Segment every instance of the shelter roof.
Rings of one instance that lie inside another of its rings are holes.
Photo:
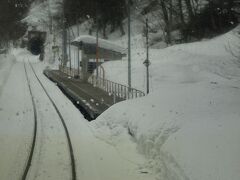
[[[78,37],[71,42],[71,44],[77,46],[81,49],[85,49],[86,47],[90,47],[92,49],[96,49],[96,37],[88,35],[83,35]],[[106,51],[111,51],[125,55],[125,49],[118,45],[117,45],[110,41],[104,39],[98,38],[98,46],[100,49],[104,49]]]

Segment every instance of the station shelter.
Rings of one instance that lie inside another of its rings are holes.
[[[126,56],[125,49],[118,45],[110,41],[92,36],[88,35],[83,35],[74,39],[70,44],[76,47],[77,47],[77,52],[81,51],[81,58],[77,59],[80,61],[82,80],[87,80],[95,68],[96,68],[102,63],[107,61],[120,60],[125,56]]]

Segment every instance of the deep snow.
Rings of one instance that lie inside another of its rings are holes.
[[[35,101],[37,105],[38,122],[39,126],[37,136],[37,142],[33,157],[32,165],[27,179],[69,179],[70,175],[69,156],[63,129],[61,126],[60,120],[53,109],[50,102],[39,85],[28,64],[28,60],[32,63],[37,74],[50,95],[62,114],[68,128],[73,145],[73,150],[75,154],[75,159],[77,170],[77,178],[83,180],[97,179],[101,180],[142,179],[154,179],[152,174],[142,172],[142,168],[147,160],[136,151],[135,144],[130,141],[123,142],[125,146],[120,146],[117,148],[97,137],[93,128],[89,126],[88,122],[67,97],[65,97],[55,84],[50,81],[43,75],[42,71],[49,64],[39,62],[36,56],[33,56],[25,50],[17,49],[11,51],[11,57],[16,57],[10,71],[1,71],[1,76],[6,77],[9,73],[9,78],[5,81],[0,98],[0,154],[0,171],[1,179],[19,179],[22,175],[29,151],[33,128],[33,113],[30,96],[25,75],[23,63],[25,61]],[[1,62],[7,65],[0,67],[4,69],[8,67],[9,58],[2,57]]]
[[[150,49],[150,95],[139,99],[130,100],[116,104],[103,113],[96,121],[88,123],[79,119],[79,113],[54,85],[42,76],[41,78],[47,85],[51,94],[59,104],[67,119],[71,119],[70,124],[76,148],[81,179],[134,179],[128,175],[136,170],[144,180],[150,178],[142,175],[154,175],[156,179],[175,180],[183,179],[188,180],[240,180],[240,160],[239,156],[240,148],[239,138],[240,134],[240,115],[239,111],[240,101],[239,71],[240,63],[227,49],[230,43],[234,52],[239,55],[240,40],[234,31],[211,40],[174,46],[164,49]],[[145,54],[144,39],[141,34],[145,23],[133,16],[132,27],[132,86],[141,90],[146,90],[146,77],[143,62],[146,58]],[[103,64],[107,79],[123,84],[127,84],[127,61],[123,60]],[[40,8],[48,5],[46,3],[32,8],[26,21],[32,25],[36,25],[41,29],[47,29],[49,20],[47,8]],[[109,39],[121,46],[127,48],[127,35],[120,37],[120,31],[117,30],[113,33],[108,35]],[[86,35],[91,22],[87,21],[80,25],[80,35]],[[37,63],[35,66],[39,75],[46,64]],[[46,51],[50,58],[49,48],[51,44],[51,36],[46,43]],[[137,152],[135,148],[148,159],[148,163],[144,163]],[[58,33],[57,44],[61,45],[61,37]],[[77,35],[77,26],[70,29]],[[141,162],[139,166],[135,166],[137,158]],[[128,161],[128,165],[122,163],[123,158]],[[113,167],[113,162],[122,162]],[[127,21],[123,21],[125,30],[127,25]],[[72,64],[76,64],[76,54]],[[129,171],[129,164],[134,165]],[[55,11],[60,10],[56,5]],[[75,38],[71,32],[72,40]],[[81,127],[80,131],[75,127]],[[93,137],[97,137],[97,142]],[[239,27],[235,30],[239,31]]]
[[[102,114],[92,125],[98,129],[100,138],[105,134],[107,143],[111,137],[110,143],[117,145],[119,140],[123,137],[130,136],[137,145],[137,149],[149,159],[149,166],[156,174],[156,179],[177,180],[181,179],[200,180],[204,179],[213,180],[225,179],[238,180],[240,177],[240,157],[239,159],[240,145],[239,141],[240,133],[240,115],[239,111],[240,101],[240,61],[234,57],[228,50],[228,44],[232,45],[232,51],[239,52],[240,39],[237,35],[238,27],[233,31],[219,37],[213,39],[200,42],[178,45],[173,46],[162,50],[150,49],[150,94],[145,97],[139,99],[122,102],[115,105]],[[145,90],[146,79],[145,74],[145,69],[142,63],[145,58],[145,54],[144,49],[137,48],[133,51],[132,74],[132,83],[134,87]],[[107,79],[127,85],[127,65],[126,61],[120,61],[118,62],[108,62],[102,65],[105,69]]]

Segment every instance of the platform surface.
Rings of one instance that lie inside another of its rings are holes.
[[[51,80],[57,84],[62,90],[75,104],[80,106],[86,110],[90,115],[93,119],[95,118],[115,103],[114,102],[113,96],[108,96],[110,95],[106,92],[96,87],[94,87],[89,83],[81,81],[83,80],[73,78],[68,76],[69,75],[65,74],[58,70],[44,70],[44,74]],[[117,98],[116,100],[117,102],[122,101],[122,99]]]

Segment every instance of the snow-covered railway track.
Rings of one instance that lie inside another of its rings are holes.
[[[72,143],[71,140],[68,129],[67,127],[64,119],[58,108],[53,100],[50,96],[43,84],[40,80],[35,71],[33,67],[29,61],[29,64],[34,75],[37,80],[37,81],[42,88],[44,92],[48,98],[56,112],[61,121],[61,123],[65,133],[67,141],[69,152],[71,164],[71,178],[72,180],[76,180],[76,172],[75,161]],[[28,87],[30,92],[34,113],[34,128],[33,137],[32,141],[31,148],[27,162],[24,172],[22,176],[22,180],[28,179],[27,178],[27,176],[30,168],[32,164],[33,155],[35,150],[36,139],[38,129],[37,124],[38,119],[37,114],[37,110],[36,105],[30,84],[30,79],[29,81],[28,73],[26,69],[26,65],[24,62],[24,67],[27,80]]]
[[[27,81],[28,87],[30,94],[33,108],[34,116],[34,125],[33,136],[31,146],[30,152],[26,166],[24,172],[22,176],[22,180],[25,180],[26,178],[31,165],[33,154],[35,147],[36,142],[37,128],[37,116],[36,105],[34,100],[32,91],[30,86],[30,82],[27,74],[25,62],[24,64],[24,68]]]

